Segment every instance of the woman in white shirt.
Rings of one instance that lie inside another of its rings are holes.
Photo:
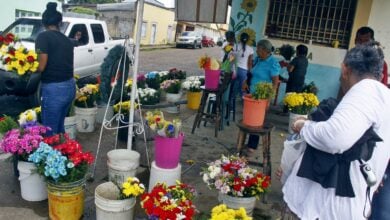
[[[249,41],[249,35],[245,32],[240,35],[240,42],[237,44],[237,48],[235,52],[236,57],[237,73],[237,77],[235,82],[233,96],[231,97],[236,97],[237,93],[241,98],[243,95],[243,89],[242,89],[244,81],[247,79],[247,74],[250,70],[252,66],[252,59],[254,51],[251,45],[247,45],[248,39]]]
[[[317,149],[331,154],[342,153],[351,148],[356,141],[361,137],[366,130],[372,126],[374,130],[384,141],[377,143],[372,156],[367,162],[375,173],[376,179],[381,180],[384,175],[390,156],[390,114],[383,109],[390,109],[390,90],[380,83],[384,59],[382,50],[371,44],[358,46],[348,51],[342,63],[340,81],[342,89],[345,95],[330,118],[326,121],[319,122],[307,121],[303,123],[296,123],[295,129],[308,144]],[[300,219],[341,220],[348,219],[361,220],[366,219],[362,212],[369,213],[370,205],[365,203],[367,184],[363,175],[360,170],[360,163],[356,160],[351,162],[349,173],[355,195],[353,198],[336,196],[334,188],[324,188],[319,184],[308,179],[297,176],[297,172],[301,165],[302,155],[294,165],[292,171],[283,187],[284,200],[292,212],[296,214]],[[379,180],[373,187],[369,195],[371,199],[379,184]]]

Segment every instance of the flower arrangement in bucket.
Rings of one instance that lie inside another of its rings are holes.
[[[120,192],[118,199],[122,200],[125,199],[136,197],[144,193],[145,191],[145,186],[141,183],[140,182],[138,178],[134,177],[128,177],[125,182],[123,182],[121,186],[117,186]]]
[[[144,193],[141,197],[141,207],[144,209],[150,220],[162,220],[185,219],[193,219],[194,214],[196,209],[192,202],[195,194],[195,190],[192,186],[176,181],[176,185],[168,186],[163,183],[159,183],[155,186],[153,188],[150,193]]]
[[[306,115],[315,107],[319,105],[319,101],[316,95],[312,93],[297,93],[293,92],[291,93],[287,93],[284,99],[284,104],[288,106],[289,111],[295,114]]]
[[[216,206],[211,210],[211,220],[252,220],[252,217],[249,217],[246,212],[246,210],[242,207],[236,210],[234,209],[229,209],[225,204],[221,204]]]
[[[26,73],[32,73],[37,71],[39,65],[36,52],[33,50],[29,50],[20,43],[17,39],[12,33],[8,33],[5,37],[0,36],[0,69],[5,69],[5,70],[17,73],[20,76],[26,76]]]
[[[145,74],[141,74],[137,75],[137,88],[146,88],[146,79]]]
[[[163,81],[160,85],[160,89],[164,90],[167,93],[175,94],[179,94],[180,92],[181,86],[181,82],[179,80],[175,79],[171,80],[167,80]]]
[[[187,107],[190,109],[194,109],[194,110],[198,109],[200,104],[201,98],[201,89],[200,87],[202,83],[201,82],[199,78],[200,77],[194,76],[195,77],[190,77],[185,80],[182,85],[183,89],[187,90]]]
[[[86,84],[84,87],[77,89],[76,94],[75,106],[81,108],[92,108],[96,106],[96,100],[98,99],[99,93],[99,85],[95,84]]]
[[[186,73],[185,71],[174,68],[173,68],[169,70],[167,75],[166,78],[167,79],[175,79],[182,80],[186,79]]]
[[[115,114],[119,113],[125,115],[123,116],[127,117],[129,116],[130,106],[130,100],[126,101],[119,102],[113,106],[113,109]],[[134,108],[137,108],[137,103],[135,103],[134,106]]]
[[[148,125],[152,131],[156,134],[154,138],[155,156],[155,160],[157,167],[165,169],[169,169],[176,168],[179,164],[182,145],[184,139],[184,135],[181,131],[182,124],[180,119],[175,119],[172,121],[165,120],[162,111],[153,111],[155,112],[148,111],[145,116]]]
[[[260,82],[254,86],[254,90],[251,94],[244,96],[243,101],[244,99],[243,116],[243,123],[249,126],[262,126],[264,122],[266,111],[269,105],[269,101],[274,95],[274,91],[272,83],[268,83]]]
[[[138,88],[137,93],[138,91],[139,102],[144,105],[153,105],[157,104],[160,100],[160,94],[158,90],[151,88]]]
[[[267,191],[270,185],[270,177],[264,175],[256,170],[249,167],[245,159],[235,155],[227,156],[222,155],[220,159],[210,163],[208,163],[208,167],[203,169],[201,173],[203,176],[203,181],[207,184],[209,188],[216,189],[219,191],[222,201],[230,208],[234,208],[245,207],[248,214],[251,214],[255,205],[255,198],[259,198],[260,195]]]
[[[221,74],[220,65],[216,58],[210,57],[206,55],[199,58],[198,63],[199,68],[204,69],[205,71],[205,88],[208,89],[217,89],[218,87],[220,75]]]
[[[146,80],[145,81],[147,85],[147,87],[152,88],[156,90],[158,90],[160,88],[161,78],[157,71],[153,71],[146,74],[145,75]]]

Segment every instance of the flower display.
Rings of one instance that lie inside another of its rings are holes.
[[[182,70],[179,70],[175,68],[171,68],[173,69],[170,69],[168,73],[166,78],[169,79],[175,79],[182,80],[186,78],[186,72]]]
[[[176,185],[169,186],[160,183],[155,186],[150,193],[144,193],[141,197],[141,206],[145,211],[148,216],[150,220],[173,220],[192,219],[195,213],[195,207],[192,202],[195,193],[195,189],[192,187],[179,181],[176,181]]]
[[[36,113],[35,109],[29,109],[25,111],[21,113],[20,113],[18,121],[19,125],[22,126],[28,123],[33,123],[37,122],[38,117],[37,116],[37,111]]]
[[[88,169],[88,165],[92,164],[94,159],[91,153],[82,151],[82,146],[76,141],[71,139],[66,135],[59,134],[45,138],[40,142],[37,150],[28,157],[28,161],[35,163],[38,169],[38,173],[46,177],[48,180],[62,183],[73,182],[84,178]]]
[[[160,88],[168,93],[178,94],[180,91],[181,86],[181,82],[179,80],[175,79],[173,80],[167,80],[163,81],[160,85]]]
[[[5,133],[4,137],[0,142],[0,149],[5,152],[17,155],[23,160],[27,160],[27,156],[33,152],[39,147],[39,143],[43,140],[43,136],[50,128],[38,125],[34,125],[23,129],[12,129]]]
[[[199,58],[198,63],[199,68],[203,69],[218,70],[220,69],[220,64],[216,58],[210,57],[206,55]]]
[[[95,84],[86,84],[84,87],[77,89],[76,93],[76,97],[75,104],[77,107],[86,108],[91,108],[95,106],[97,104],[95,103],[99,95],[99,85]]]
[[[120,112],[121,114],[128,115],[130,110],[130,99],[129,101],[125,101],[121,102],[118,103],[113,106],[114,113],[118,113]],[[138,107],[137,106],[136,102],[134,108]]]
[[[0,117],[0,134],[4,134],[9,131],[11,130],[19,127],[15,120],[12,117],[5,115],[2,117]]]
[[[158,90],[160,88],[161,78],[159,72],[155,71],[151,71],[153,72],[148,72],[145,76],[146,80],[145,78],[146,85],[150,88],[154,88],[152,89]]]
[[[145,186],[141,183],[140,182],[138,178],[134,177],[128,177],[125,182],[124,181],[120,187],[119,186],[120,194],[119,199],[125,199],[129,198],[136,197],[144,193],[145,189]]]
[[[140,74],[138,75],[137,76],[137,88],[145,88],[146,86],[146,79],[145,74]]]
[[[160,100],[160,93],[156,90],[152,88],[143,88],[145,89],[140,88],[136,91],[138,92],[139,102],[144,105],[153,105],[157,104]]]
[[[7,71],[16,72],[20,77],[28,73],[36,72],[38,68],[39,64],[37,60],[37,53],[33,50],[29,50],[22,45],[19,41],[17,41],[15,36],[11,33],[10,33],[0,39],[1,46],[0,49],[0,68]]]
[[[224,204],[222,204],[214,207],[211,211],[211,220],[252,220],[252,217],[247,216],[246,210],[242,207],[240,209],[236,210],[227,208],[228,207]]]
[[[202,84],[199,78],[200,77],[190,77],[192,78],[187,78],[187,80],[183,82],[182,87],[184,87],[182,88],[191,92],[200,92],[201,90],[200,85],[201,87],[201,83]]]
[[[297,114],[305,115],[309,113],[313,108],[319,105],[319,101],[316,95],[312,93],[297,93],[293,92],[291,93],[287,93],[285,97],[284,98],[284,103],[288,108],[290,112]]]
[[[145,117],[147,123],[150,128],[159,135],[165,137],[173,137],[177,138],[181,132],[182,124],[180,119],[175,119],[171,121],[165,120],[162,112],[160,111],[150,111],[146,112]]]
[[[214,162],[208,163],[208,167],[202,172],[203,176],[203,180],[210,188],[214,188],[218,190],[223,194],[225,194],[236,197],[257,197],[261,194],[265,192],[270,185],[270,177],[262,174],[256,170],[249,167],[246,160],[237,156],[232,155],[228,157],[222,155],[222,157]]]

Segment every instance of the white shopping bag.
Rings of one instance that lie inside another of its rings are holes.
[[[300,138],[299,134],[293,134],[288,136],[284,143],[284,148],[282,153],[281,162],[281,166],[283,173],[281,178],[281,182],[283,185],[286,181],[289,175],[290,175],[294,165],[298,158],[302,155],[306,148],[306,142],[305,142]]]

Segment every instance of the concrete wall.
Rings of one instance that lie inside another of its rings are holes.
[[[146,45],[153,44],[152,40],[152,25],[155,24],[156,30],[155,40],[154,44],[162,44],[173,43],[175,39],[176,27],[176,22],[174,21],[175,15],[173,10],[156,6],[146,3],[145,2],[144,7],[143,22],[147,22],[146,27],[146,33],[145,37],[141,38],[141,44]],[[168,28],[170,25],[172,28],[171,35],[171,39],[168,39]],[[135,38],[136,31],[133,36]]]
[[[3,0],[0,2],[4,3],[1,6],[0,12],[1,16],[0,23],[0,30],[3,30],[13,22],[15,21],[15,10],[22,10],[30,12],[40,13],[40,16],[46,8],[46,4],[50,1],[51,2],[57,2],[54,0],[35,0],[31,1],[23,0],[15,0],[9,1]],[[58,3],[57,10],[61,12],[62,11],[62,7],[61,3],[57,1]]]

